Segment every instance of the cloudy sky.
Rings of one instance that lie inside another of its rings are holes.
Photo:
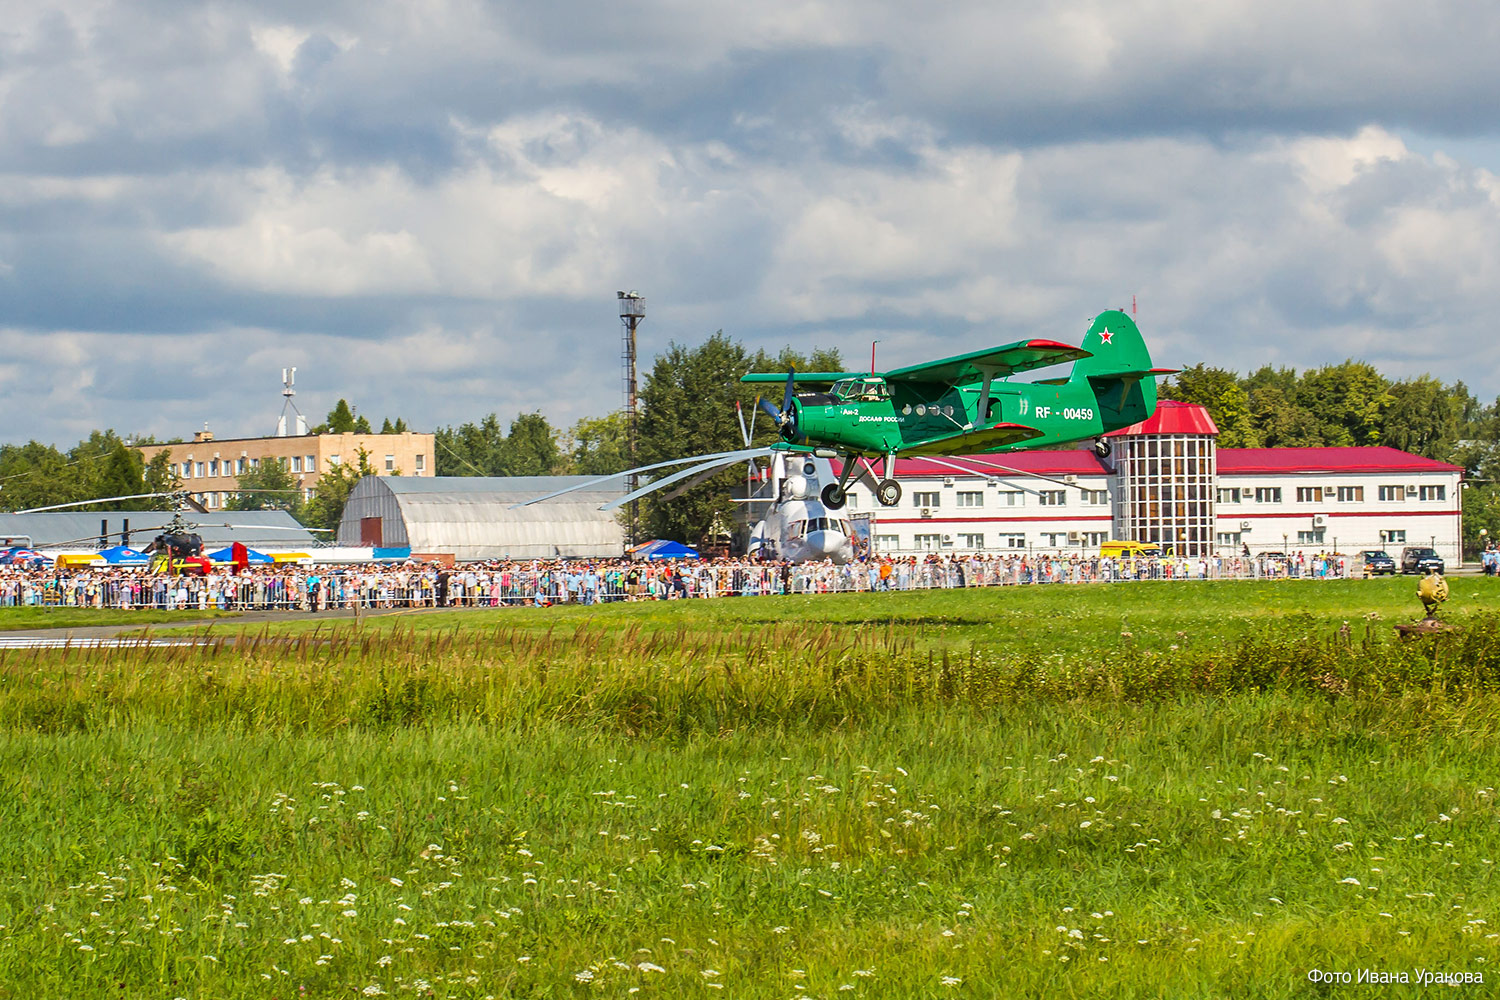
[[[342,395],[373,417],[402,415],[417,428],[539,409],[561,426],[620,405],[618,288],[647,295],[643,364],[671,340],[694,344],[719,327],[750,346],[833,345],[859,360],[877,338],[883,368],[1036,335],[1076,341],[1095,312],[1135,299],[1157,363],[1310,366],[1355,356],[1393,375],[1428,373],[1500,394],[1500,340],[1490,326],[1500,282],[1500,10],[1471,2],[1202,0],[953,0],[940,4],[829,0],[489,3],[478,0],[0,2],[0,440],[70,443],[95,426],[166,437],[209,425],[220,437],[269,433],[280,410],[280,368],[296,364],[301,407],[316,420]]]

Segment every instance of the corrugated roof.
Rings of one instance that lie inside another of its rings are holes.
[[[616,513],[599,511],[600,506],[625,494],[625,479],[619,479],[524,508],[515,504],[568,487],[588,483],[598,477],[405,477],[371,476],[362,479],[351,493],[337,537],[341,544],[358,544],[362,534],[361,520],[379,517],[382,544],[410,546],[414,553],[453,555],[457,560],[516,559],[610,556],[624,554],[625,532]]]
[[[22,514],[0,513],[0,544],[8,537],[30,536],[32,547],[93,549],[98,547],[102,519],[107,522],[106,532],[112,533],[105,547],[119,544],[125,520],[129,519],[133,545],[145,545],[170,522],[174,514],[162,511],[128,511],[94,512],[63,511]],[[185,513],[182,518],[203,538],[205,546],[218,547],[238,541],[255,548],[302,549],[315,544],[318,536],[302,527],[286,511],[217,511],[209,514]]]
[[[1223,475],[1286,472],[1462,472],[1462,467],[1426,458],[1389,447],[1372,446],[1368,447],[1338,447],[1218,449],[1218,474]]]

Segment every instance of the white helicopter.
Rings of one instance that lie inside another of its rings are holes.
[[[766,470],[761,470],[752,458],[748,463],[746,504],[769,503],[764,516],[751,530],[746,553],[755,558],[786,561],[794,563],[828,560],[840,565],[849,563],[855,556],[852,529],[848,519],[825,506],[821,499],[821,486],[839,481],[829,460],[811,455],[792,455],[775,451]],[[736,406],[745,445],[750,448],[752,429],[746,426],[742,411]],[[758,489],[753,485],[758,478],[760,482]]]

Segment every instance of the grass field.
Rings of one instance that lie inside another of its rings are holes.
[[[1398,644],[1389,624],[1416,616],[1413,583],[1164,585],[726,601],[423,616],[191,649],[0,653],[0,996],[245,997],[353,996],[1112,997],[1301,997],[1369,989],[1311,984],[1308,970],[1405,972],[1413,985],[1380,987],[1383,995],[1422,995],[1417,970],[1499,979],[1499,956],[1500,618],[1488,580],[1452,581],[1458,635]]]
[[[187,613],[167,610],[124,610],[65,607],[50,608],[40,607],[18,607],[14,608],[0,608],[0,635],[7,631],[47,629],[70,629],[116,625],[127,625],[183,621]],[[193,619],[230,618],[236,617],[236,612],[214,611],[191,612]]]

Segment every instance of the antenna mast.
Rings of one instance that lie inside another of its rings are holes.
[[[276,437],[288,437],[287,424],[287,410],[291,410],[295,417],[294,432],[297,437],[307,434],[307,421],[293,401],[295,394],[294,388],[296,367],[282,368],[282,376],[283,388],[281,393],[284,398],[283,408],[277,423]]]
[[[638,325],[645,317],[644,297],[636,290],[616,292],[622,324],[622,353],[624,405],[627,428],[627,446],[629,467],[633,468],[638,465],[637,358],[636,332]],[[635,545],[639,539],[638,500],[630,503],[630,545]],[[638,476],[630,475],[628,482],[629,493],[638,489]]]

